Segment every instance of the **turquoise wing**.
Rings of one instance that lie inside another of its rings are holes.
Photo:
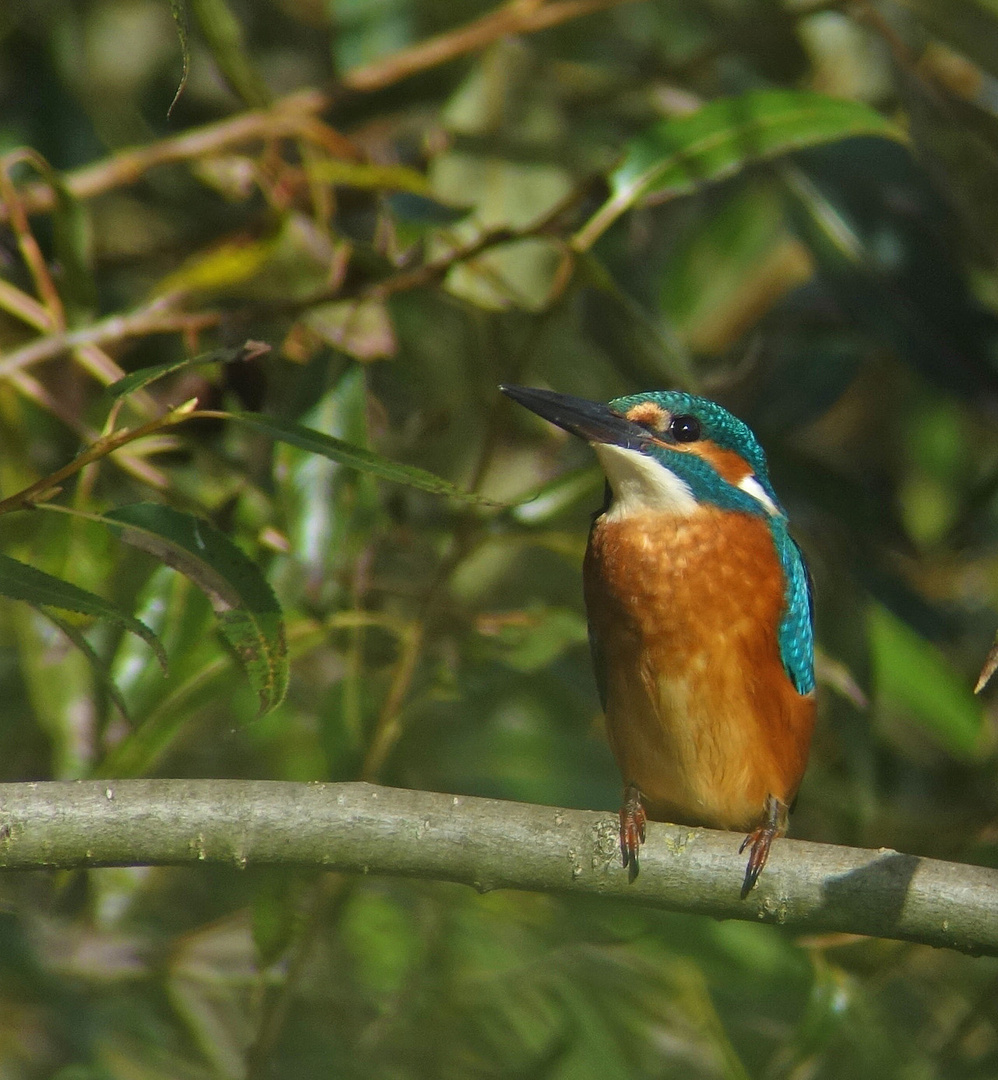
[[[808,694],[815,688],[814,669],[813,606],[810,577],[800,549],[783,527],[773,530],[786,581],[785,608],[779,631],[779,645],[784,668],[799,693]]]

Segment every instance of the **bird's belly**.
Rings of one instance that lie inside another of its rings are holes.
[[[813,721],[813,695],[799,695],[782,668],[777,633],[784,600],[782,573],[767,526],[748,516],[703,509],[691,517],[595,523],[586,560],[586,602],[605,691],[608,736],[625,781],[637,785],[653,818],[726,828],[750,828],[760,820],[768,793],[790,804],[804,772]]]

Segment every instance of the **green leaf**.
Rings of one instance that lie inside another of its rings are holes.
[[[118,399],[145,387],[151,383],[183,368],[219,363],[253,360],[268,353],[271,347],[266,343],[249,340],[239,347],[215,349],[195,356],[140,369],[129,374],[111,384],[106,388],[105,393],[113,399]]]
[[[96,677],[125,719],[130,720],[130,715],[122,693],[109,674],[107,668],[84,634],[73,624],[49,611],[44,611],[45,616],[62,631],[65,636],[72,642],[88,661]]]
[[[980,693],[986,686],[998,668],[998,634],[987,655],[977,682],[974,689],[975,694]]]
[[[60,292],[71,326],[79,325],[89,320],[97,308],[97,288],[94,276],[93,232],[89,208],[75,197],[57,173],[51,169],[45,177],[52,186],[55,199],[52,215],[52,229],[54,253],[61,271]]]
[[[224,0],[188,0],[206,43],[223,77],[230,88],[250,108],[265,108],[271,100],[269,89],[257,69],[247,49],[241,24]]]
[[[276,962],[291,943],[300,921],[299,909],[304,881],[303,877],[280,868],[258,872],[254,887],[254,893],[251,909],[251,923],[253,940],[261,966],[266,967]]]
[[[549,666],[569,649],[586,642],[588,637],[586,620],[579,613],[565,609],[536,607],[528,610],[506,612],[493,616],[483,615],[478,618],[478,629],[480,634],[493,641],[497,658],[513,669],[527,673],[538,671]]]
[[[314,305],[302,320],[321,340],[358,360],[365,361],[393,356],[397,350],[397,343],[388,310],[384,302],[372,299],[333,302]]]
[[[142,503],[120,508],[106,515],[106,520],[122,525],[122,539],[151,554],[188,577],[208,595],[223,633],[234,649],[259,697],[261,715],[276,707],[284,697],[288,681],[288,662],[283,619],[279,604],[258,566],[221,532],[199,518],[156,504]]]
[[[448,481],[420,468],[398,464],[371,452],[297,423],[253,413],[229,413],[230,418],[244,424],[276,440],[290,444],[383,479],[435,494],[445,495],[463,502],[487,506],[499,506],[503,504],[460,489]]]
[[[414,169],[403,165],[381,165],[364,162],[354,162],[337,159],[327,158],[305,163],[305,170],[310,179],[319,182],[370,190],[387,190],[404,192],[427,197],[432,191],[426,176]]]
[[[611,196],[575,238],[575,246],[584,250],[621,214],[645,196],[675,197],[732,175],[753,162],[771,159],[796,150],[865,134],[903,141],[901,130],[869,106],[808,91],[758,90],[740,96],[720,98],[685,116],[663,120],[629,143],[621,162],[609,177]]]
[[[534,527],[547,525],[567,508],[573,505],[583,498],[597,499],[605,483],[604,474],[596,467],[587,465],[560,474],[524,495],[510,511],[510,515],[518,524]]]
[[[928,29],[933,37],[938,37],[952,45],[955,50],[972,60],[992,76],[998,75],[998,9],[992,0],[901,0],[902,6],[909,9]]]
[[[962,759],[973,759],[979,754],[982,723],[982,710],[970,687],[953,669],[938,650],[885,608],[878,605],[871,610],[869,622],[878,696],[917,720],[924,730],[949,752]]]
[[[188,36],[189,32],[187,7],[184,0],[170,0],[171,11],[176,27],[181,49],[182,65],[181,76],[175,94],[167,111],[168,120],[186,86],[190,70],[190,52]]]
[[[12,599],[23,601],[39,609],[53,608],[111,620],[142,639],[151,647],[164,671],[167,665],[165,653],[157,636],[143,623],[110,602],[88,591],[0,553],[0,594]]]

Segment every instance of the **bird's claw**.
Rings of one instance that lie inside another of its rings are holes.
[[[645,841],[647,816],[643,805],[640,791],[634,785],[628,785],[625,789],[623,803],[619,812],[620,830],[620,845],[623,867],[627,869],[629,882],[633,882],[639,874],[639,847]]]
[[[768,859],[772,841],[786,832],[788,809],[786,805],[770,794],[766,800],[764,821],[746,836],[739,848],[739,853],[743,853],[749,847],[750,852],[740,896],[744,900],[755,885]]]
[[[756,883],[761,872],[767,861],[771,844],[777,834],[775,829],[768,826],[760,826],[747,835],[740,846],[739,853],[744,852],[746,848],[750,847],[750,853],[740,895],[741,899],[745,899]]]

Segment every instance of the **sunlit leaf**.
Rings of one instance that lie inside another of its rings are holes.
[[[382,165],[325,158],[307,163],[306,170],[311,179],[321,182],[374,190],[388,190],[426,196],[431,190],[427,178],[415,169],[399,165]]]
[[[162,293],[208,291],[225,289],[249,280],[257,274],[275,249],[275,239],[267,237],[263,239],[231,241],[225,242],[207,251],[194,256],[181,267],[159,283],[158,290]]]
[[[974,689],[975,694],[980,693],[988,683],[998,668],[998,637],[996,637],[996,641],[991,647],[987,655],[977,682]]]
[[[384,302],[372,299],[357,301],[339,301],[315,306],[308,312],[303,321],[324,342],[359,360],[365,361],[389,357],[397,352],[397,343],[389,314]]]
[[[974,758],[979,751],[982,726],[982,711],[970,688],[945,660],[938,650],[885,608],[875,605],[870,612],[870,634],[874,657],[878,695],[902,709],[919,723],[924,730],[949,752],[961,758]]]
[[[798,287],[814,273],[810,257],[804,245],[789,233],[785,223],[781,196],[774,186],[752,183],[741,185],[713,208],[711,214],[698,217],[678,240],[658,287],[661,306],[675,330],[695,353],[720,353],[731,346],[787,293]]]
[[[265,82],[259,73],[247,50],[241,25],[225,0],[189,0],[190,7],[196,18],[202,34],[218,67],[229,86],[249,107],[262,107],[267,105],[271,96]]]
[[[293,422],[259,414],[242,412],[229,414],[232,418],[272,438],[324,456],[340,463],[390,481],[435,494],[445,495],[464,502],[488,506],[502,505],[474,493],[463,491],[448,481],[425,470],[392,462],[372,452]]]
[[[858,135],[877,135],[901,140],[901,132],[895,125],[867,105],[806,91],[762,90],[714,101],[688,115],[663,121],[629,144],[623,162],[611,173],[610,182],[614,199],[632,203],[639,197],[651,194],[672,194],[692,189],[706,181],[716,181],[756,160],[774,157],[802,148]]]
[[[144,503],[118,508],[105,517],[122,525],[122,539],[154,556],[191,579],[209,597],[223,633],[235,651],[259,697],[261,714],[269,711],[283,700],[288,680],[288,659],[281,609],[259,567],[221,532],[203,520],[164,506]]]
[[[974,60],[993,76],[998,74],[998,9],[992,0],[901,0],[901,6],[909,9],[919,17],[933,33],[954,46],[961,54]]]
[[[122,693],[108,673],[107,666],[98,655],[84,634],[78,627],[56,615],[51,611],[45,611],[45,615],[53,622],[83,655],[90,665],[95,677],[123,716],[129,720],[129,712]]]
[[[222,241],[191,256],[178,268],[157,282],[154,290],[157,295],[200,293],[220,294],[257,299],[303,299],[312,296],[329,285],[338,264],[338,250],[329,234],[303,214],[292,212],[284,215],[274,229],[262,235],[243,235]]]
[[[587,248],[615,218],[646,196],[668,197],[688,193],[705,184],[716,182],[759,160],[768,160],[799,149],[854,136],[871,135],[902,140],[901,130],[869,106],[808,91],[758,90],[740,96],[717,99],[689,114],[663,120],[629,143],[622,161],[609,176],[611,197],[576,237],[576,246]]]
[[[68,582],[0,553],[0,594],[12,599],[20,600],[40,609],[52,608],[111,620],[142,639],[152,648],[161,666],[165,669],[167,662],[163,648],[157,636],[143,623],[107,600]]]
[[[528,494],[511,509],[510,514],[518,523],[528,526],[544,526],[564,510],[584,498],[595,499],[605,482],[602,473],[592,466],[587,465],[574,470],[565,471]]]
[[[585,618],[575,611],[555,608],[536,608],[528,610],[479,615],[476,628],[480,634],[494,642],[498,655],[502,662],[519,671],[532,672],[547,667],[568,649],[587,641],[587,627]]]

